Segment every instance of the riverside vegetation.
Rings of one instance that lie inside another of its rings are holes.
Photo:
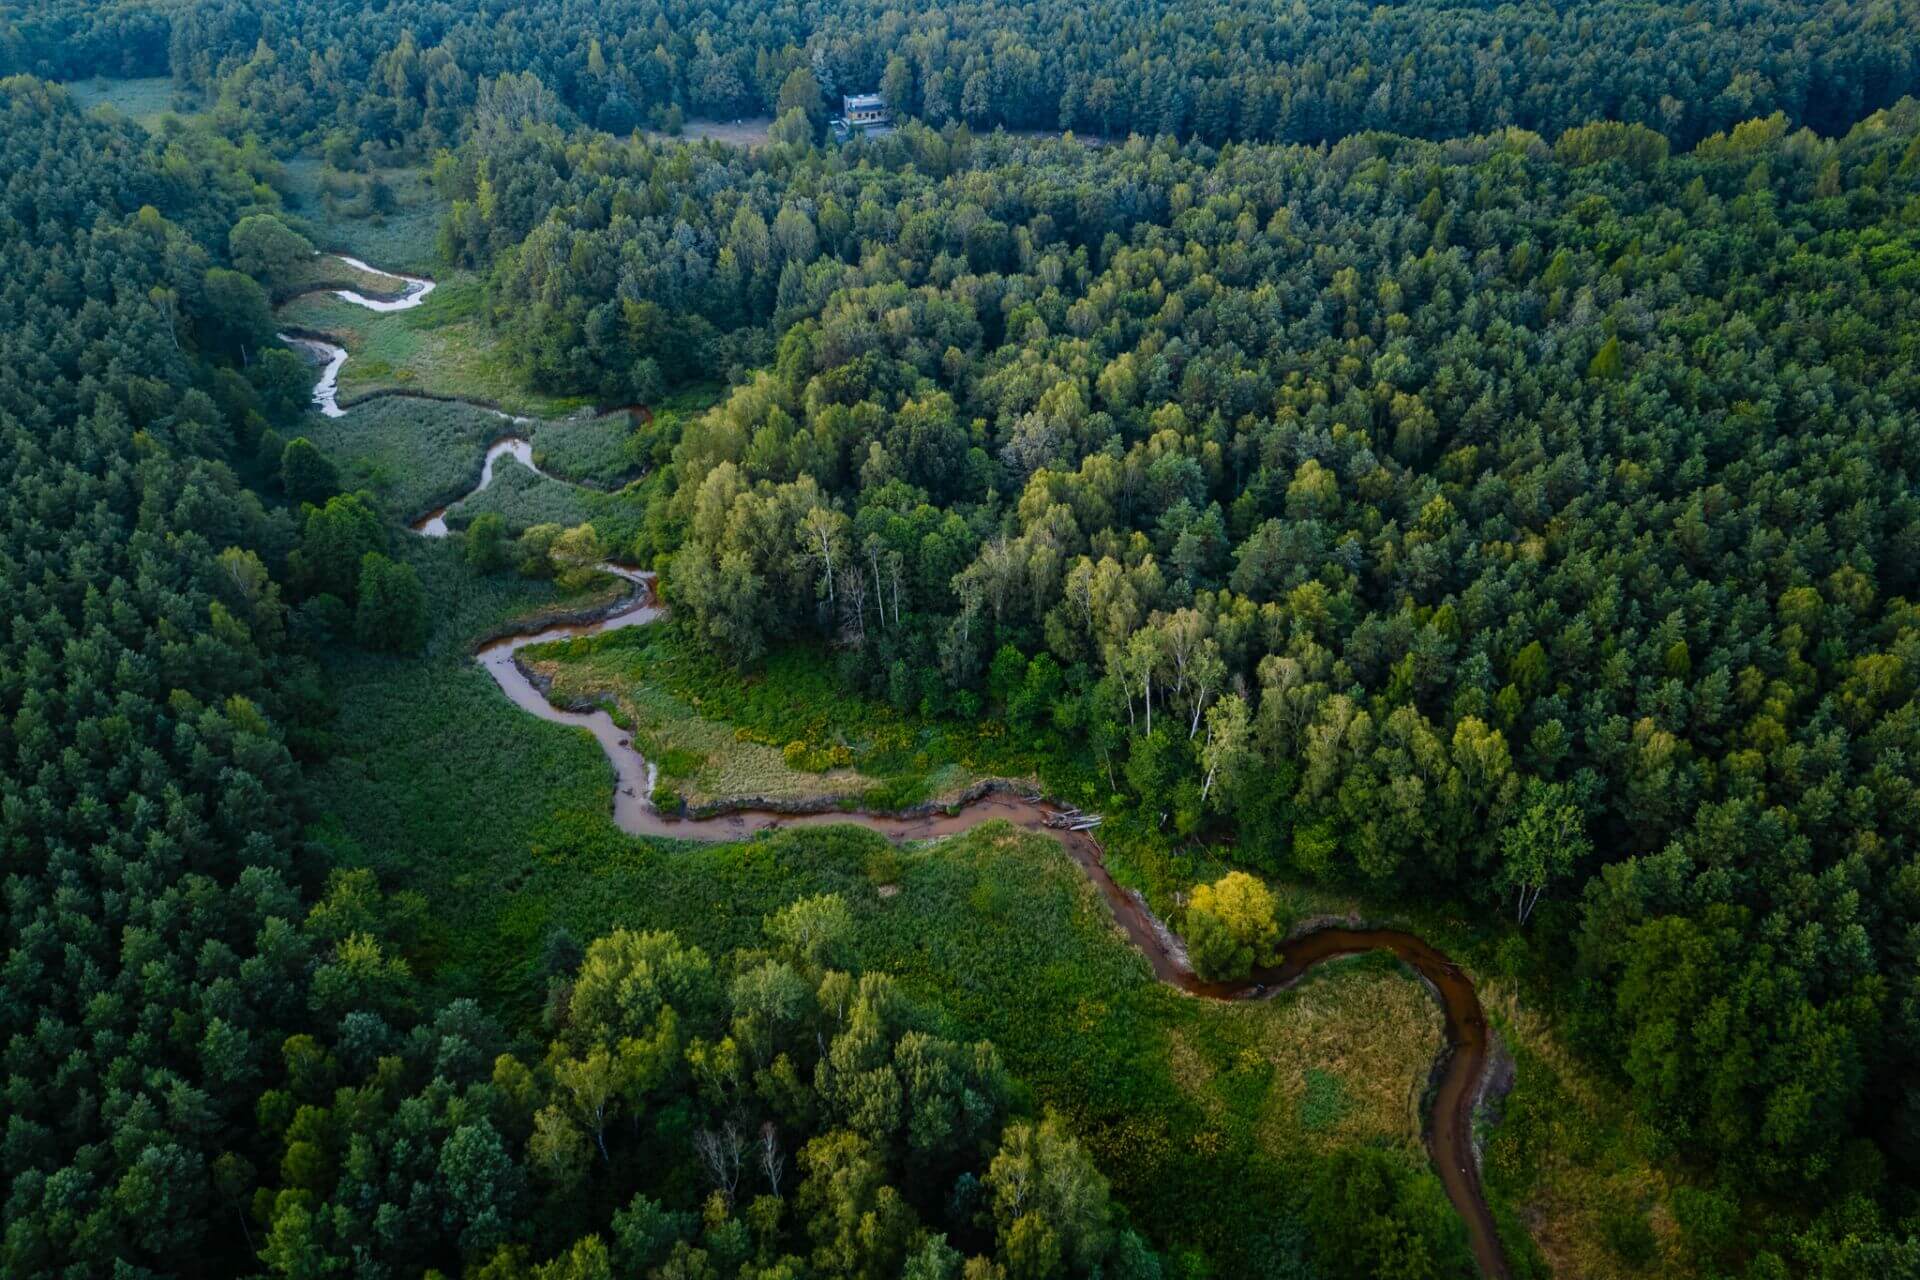
[[[1765,6],[1735,22],[1677,10],[1589,6],[1495,21],[1431,7],[1258,18],[1229,5],[1133,6],[1096,40],[1047,7],[758,14],[545,3],[452,16],[421,6],[0,4],[0,69],[89,78],[84,100],[28,75],[0,79],[0,317],[0,572],[13,622],[0,640],[1,1271],[23,1274],[912,1277],[1467,1276],[1468,1223],[1421,1150],[1441,1014],[1388,958],[1347,961],[1265,1000],[1200,1002],[1155,980],[1172,951],[1120,888],[1104,899],[1055,841],[999,823],[920,845],[828,825],[715,844],[621,833],[600,748],[511,705],[471,654],[488,637],[631,607],[607,560],[655,569],[671,620],[524,652],[562,696],[607,700],[667,774],[661,803],[786,794],[892,810],[1005,775],[1097,812],[1110,865],[1222,981],[1254,981],[1297,924],[1349,912],[1403,923],[1465,965],[1512,1066],[1478,1130],[1495,1266],[1517,1275],[1900,1276],[1920,1266],[1920,861],[1916,861],[1920,174],[1915,25],[1899,5]],[[904,116],[892,137],[822,146],[832,92],[880,84]],[[292,327],[345,337],[343,417],[310,411],[316,370],[274,336]],[[649,138],[687,113],[777,116],[754,150]],[[304,292],[339,284],[384,297],[393,271],[441,282],[400,311]],[[541,416],[509,423],[480,405],[352,399],[373,388],[428,391]],[[472,494],[486,447],[518,432],[546,477],[507,460]],[[1090,128],[1104,146],[984,130]],[[446,502],[445,538],[407,528]],[[345,279],[316,250],[365,257]]]

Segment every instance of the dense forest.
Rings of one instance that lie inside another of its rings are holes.
[[[813,3],[784,5],[638,0],[449,6],[409,0],[361,8],[299,0],[136,0],[104,6],[76,0],[0,4],[0,68],[50,76],[172,74],[241,123],[301,138],[429,149],[463,134],[489,79],[518,71],[536,75],[581,122],[616,133],[691,117],[776,114],[796,105],[818,115],[838,93],[882,89],[899,109],[936,125],[1197,137],[1204,140],[1328,141],[1371,128],[1439,138],[1515,125],[1551,135],[1597,118],[1644,123],[1683,144],[1775,110],[1833,132],[1920,86],[1920,67],[1909,34],[1920,20],[1911,0],[1563,6],[1344,3],[1264,8],[1225,0],[1158,0],[1134,5]]]
[[[11,617],[0,667],[0,830],[4,837],[4,1270],[7,1275],[191,1274],[388,1275],[439,1269],[497,1276],[583,1277],[663,1268],[675,1275],[958,1274],[966,1256],[1028,1258],[1031,1274],[1157,1276],[1157,1262],[1109,1202],[1106,1181],[1056,1118],[1022,1112],[991,1045],[944,1040],[883,975],[839,969],[847,909],[835,898],[806,899],[767,920],[767,949],[713,959],[665,934],[614,933],[583,947],[558,934],[549,943],[551,1045],[523,1061],[498,1021],[469,1002],[435,1003],[416,979],[422,900],[383,894],[366,873],[323,874],[302,838],[301,764],[326,709],[312,653],[340,626],[338,593],[368,598],[393,571],[351,498],[334,497],[299,518],[240,485],[233,466],[273,435],[262,416],[275,365],[263,286],[220,263],[229,235],[272,191],[242,152],[203,136],[155,146],[131,124],[83,118],[60,90],[20,78],[0,82],[10,180],[0,218],[9,261],[0,349],[0,433],[8,466],[1,565]],[[287,488],[297,489],[299,451],[288,446]]]
[[[688,154],[538,132],[474,138],[454,162],[453,254],[493,261],[495,312],[531,378],[626,394],[730,360],[767,364],[673,446],[639,551],[713,641],[746,662],[797,635],[828,639],[875,696],[971,715],[987,704],[1087,736],[1114,780],[1183,834],[1227,822],[1253,865],[1385,890],[1456,895],[1536,922],[1566,950],[1582,1035],[1616,1059],[1677,1149],[1712,1153],[1777,1190],[1823,1185],[1859,1159],[1849,1135],[1867,1131],[1901,1168],[1920,1158],[1920,971],[1915,970],[1914,591],[1920,566],[1914,250],[1920,198],[1920,112],[1909,102],[1834,141],[1756,120],[1680,156],[1639,126],[1584,126],[1550,144],[1522,131],[1435,145],[1367,135],[1330,149],[964,142],[912,128],[857,168],[830,154]]]
[[[1490,921],[1503,962],[1699,1191],[1683,1223],[1703,1276],[1920,1275],[1920,100],[1920,19],[1909,0],[1732,6],[1401,7],[700,5],[131,3],[0,4],[0,393],[0,878],[0,1273],[26,1275],[1027,1278],[1234,1274],[1139,1223],[1079,1135],[954,1017],[856,960],[849,903],[811,894],[765,914],[752,945],[707,951],[666,930],[545,931],[532,1014],[446,993],[426,898],[328,859],[309,775],[338,751],[329,653],[348,646],[412,663],[441,627],[388,506],[304,435],[313,373],[276,336],[275,306],[316,246],[288,197],[290,159],[369,173],[411,164],[445,207],[435,242],[509,374],[534,392],[606,405],[653,404],[691,384],[724,388],[708,412],[635,417],[631,513],[569,528],[480,517],[453,542],[464,564],[585,589],[603,558],[652,567],[681,627],[734,672],[802,653],[848,698],[934,723],[998,722],[1084,778],[1151,857],[1211,848],[1238,870],[1178,904],[1202,975],[1240,977],[1281,952],[1263,877]],[[1452,1219],[1388,1157],[1344,1151],[1298,1190],[1310,1276],[1470,1274]],[[170,77],[197,117],[150,131],[45,81],[102,73]],[[834,94],[878,85],[904,117],[890,137],[821,146]],[[639,131],[751,113],[781,118],[762,147],[685,144]]]

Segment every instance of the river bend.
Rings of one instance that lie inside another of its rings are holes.
[[[1448,957],[1414,934],[1391,928],[1323,927],[1286,942],[1282,962],[1233,983],[1206,982],[1193,972],[1180,945],[1138,894],[1120,887],[1106,870],[1102,849],[1089,833],[1047,825],[1058,813],[1043,801],[996,790],[949,811],[896,815],[838,811],[793,814],[747,807],[704,818],[667,818],[649,802],[657,772],[607,711],[556,708],[517,660],[520,650],[540,643],[652,623],[665,614],[654,593],[654,575],[611,564],[601,567],[638,587],[630,601],[601,619],[500,638],[481,647],[475,658],[516,706],[546,721],[587,730],[597,739],[614,770],[614,820],[621,829],[636,835],[720,841],[741,840],[759,830],[852,823],[899,843],[955,835],[998,819],[1057,840],[1095,886],[1129,940],[1143,953],[1159,980],[1198,997],[1226,1000],[1266,997],[1290,985],[1324,961],[1374,951],[1387,950],[1422,977],[1444,1012],[1446,1042],[1426,1128],[1428,1152],[1451,1201],[1461,1215],[1480,1271],[1491,1280],[1504,1280],[1509,1274],[1491,1212],[1483,1193],[1471,1121],[1489,1061],[1489,1027],[1471,979]]]

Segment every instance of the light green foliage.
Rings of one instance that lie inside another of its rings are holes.
[[[581,524],[555,535],[548,549],[556,582],[563,591],[577,591],[588,583],[599,570],[599,565],[606,559],[607,549],[591,524]]]
[[[1000,1243],[1009,1256],[1011,1274],[1040,1280],[1064,1267],[1069,1274],[1086,1274],[1112,1244],[1108,1183],[1058,1117],[1050,1115],[1038,1123],[1020,1123],[1008,1127],[985,1178]]]
[[[842,957],[852,926],[852,920],[845,901],[837,894],[822,894],[796,901],[768,918],[765,925],[767,936],[787,951],[795,963],[814,968],[829,964]]]
[[[1242,978],[1254,967],[1278,963],[1280,934],[1272,892],[1255,877],[1236,870],[1213,883],[1195,886],[1185,912],[1187,951],[1197,973],[1210,981]]]
[[[283,284],[294,269],[313,255],[314,247],[305,237],[287,227],[280,219],[270,214],[255,214],[242,219],[233,226],[228,238],[228,247],[234,266],[272,288]]]
[[[1502,866],[1497,880],[1504,891],[1514,895],[1517,922],[1524,925],[1551,882],[1567,876],[1593,853],[1583,818],[1564,785],[1532,781],[1514,821],[1501,835]]]

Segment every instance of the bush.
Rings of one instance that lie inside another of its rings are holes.
[[[547,578],[554,574],[554,565],[550,557],[550,552],[555,542],[565,530],[558,523],[540,523],[528,527],[521,534],[517,542],[518,571],[524,576],[534,578]]]
[[[355,638],[365,649],[404,653],[416,652],[424,646],[429,630],[424,588],[412,566],[395,562],[379,552],[369,552],[363,557],[355,619]]]
[[[490,574],[504,567],[507,558],[506,527],[503,517],[496,512],[486,512],[476,517],[466,532],[465,552],[468,563],[481,572]]]
[[[822,773],[834,768],[848,767],[852,761],[852,753],[845,745],[836,745],[830,748],[813,748],[803,741],[795,740],[787,743],[782,752],[783,759],[789,768],[808,773]]]
[[[877,887],[889,885],[898,881],[901,873],[901,861],[898,851],[890,845],[875,849],[865,860],[865,872],[869,881]]]

